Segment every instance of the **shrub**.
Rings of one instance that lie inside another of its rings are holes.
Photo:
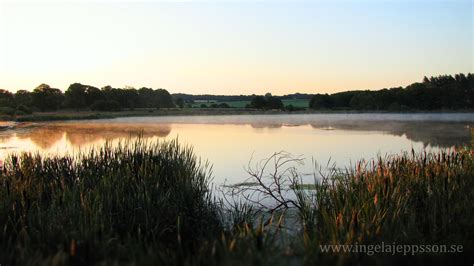
[[[16,113],[18,116],[19,112],[22,112],[24,114],[32,114],[32,110],[28,107],[24,105],[20,105],[16,107],[17,113]]]
[[[15,109],[10,107],[0,107],[0,114],[12,116],[15,114]]]
[[[120,111],[120,105],[117,101],[109,100],[100,100],[95,102],[94,102],[91,107],[92,110],[97,111]]]

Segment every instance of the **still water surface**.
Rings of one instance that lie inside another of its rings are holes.
[[[460,145],[471,145],[474,125],[474,113],[448,114],[431,114],[310,114],[288,115],[263,115],[139,117],[98,120],[18,124],[14,128],[0,131],[0,159],[4,159],[9,153],[26,151],[53,154],[75,153],[81,150],[87,150],[108,140],[114,143],[131,135],[135,136],[140,132],[151,141],[179,138],[180,143],[193,145],[195,153],[213,165],[214,183],[221,184],[225,182],[229,184],[239,183],[248,177],[245,170],[251,160],[252,165],[276,152],[285,151],[296,157],[304,158],[305,165],[299,168],[302,173],[310,174],[314,170],[313,160],[324,166],[329,160],[342,168],[349,166],[359,159],[368,159],[409,151],[413,148],[415,151],[447,149]]]

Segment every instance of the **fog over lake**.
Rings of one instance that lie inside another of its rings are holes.
[[[39,123],[21,123],[0,132],[0,158],[5,159],[9,153],[26,151],[53,154],[75,153],[79,151],[86,151],[93,147],[109,141],[114,145],[121,139],[140,134],[150,141],[178,138],[182,144],[192,145],[196,154],[213,165],[213,175],[215,184],[242,182],[247,176],[245,169],[251,160],[252,165],[276,152],[283,151],[291,153],[295,157],[304,158],[305,165],[298,169],[305,175],[313,172],[313,160],[324,166],[330,161],[342,168],[349,166],[359,159],[369,160],[378,156],[389,156],[413,149],[418,152],[425,150],[449,149],[461,145],[471,145],[474,125],[474,113],[417,113],[415,114],[305,114],[281,115],[191,116],[133,117],[101,120],[93,120]]]

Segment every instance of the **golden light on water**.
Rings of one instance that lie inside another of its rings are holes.
[[[352,125],[334,124],[330,127],[320,124],[294,124],[270,122],[263,123],[257,122],[249,124],[229,123],[197,123],[165,123],[152,120],[147,122],[137,121],[130,119],[81,122],[61,122],[33,125],[9,133],[4,131],[0,139],[0,158],[4,158],[11,152],[39,152],[45,154],[71,154],[88,151],[94,147],[99,147],[107,141],[113,146],[129,137],[135,138],[140,134],[151,142],[178,138],[180,143],[193,146],[195,153],[212,164],[216,182],[222,183],[226,180],[240,181],[246,174],[244,169],[251,158],[258,160],[268,157],[275,152],[284,151],[305,158],[306,165],[300,169],[308,174],[313,170],[312,159],[324,166],[328,161],[337,162],[339,167],[346,167],[356,160],[374,158],[379,154],[383,156],[409,150],[436,149],[436,145],[449,145],[449,141],[429,135],[446,130],[453,132],[460,129],[449,127],[441,128],[435,125],[428,127],[422,125],[418,128],[396,124],[381,130],[383,126],[379,123]],[[432,128],[436,131],[422,132],[423,128]],[[455,134],[451,134],[451,144],[454,139]],[[458,134],[458,138],[462,138],[463,134]]]

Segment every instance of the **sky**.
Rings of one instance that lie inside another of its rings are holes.
[[[248,1],[145,1],[138,3],[123,1],[0,1],[0,88],[15,91],[21,89],[32,90],[42,83],[64,90],[74,82],[96,86],[165,88],[172,93],[213,94],[262,94],[269,92],[275,95],[294,93],[330,93],[347,90],[376,89],[404,86],[421,80],[426,76],[474,72],[473,35],[473,2],[469,0],[435,1],[290,1],[278,0]]]

